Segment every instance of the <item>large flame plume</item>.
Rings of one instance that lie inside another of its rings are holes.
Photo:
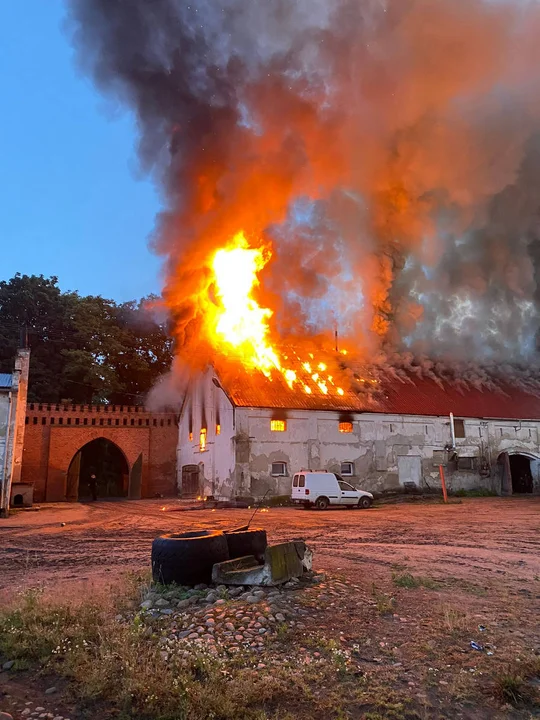
[[[540,291],[540,79],[540,4],[518,0],[277,0],[132,0],[70,0],[74,37],[85,69],[90,69],[100,86],[132,105],[138,117],[142,166],[153,173],[164,189],[166,208],[157,221],[153,245],[167,259],[164,297],[174,319],[179,352],[203,362],[217,352],[238,354],[270,376],[294,372],[287,362],[283,339],[292,336],[312,391],[319,389],[318,365],[326,361],[308,349],[310,338],[321,336],[331,351],[335,324],[345,345],[367,357],[391,358],[408,352],[489,362],[534,360],[537,356]]]

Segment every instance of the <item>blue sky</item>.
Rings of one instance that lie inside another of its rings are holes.
[[[8,279],[16,272],[58,276],[62,290],[77,290],[83,294],[100,294],[120,301],[137,298],[160,289],[159,270],[161,262],[146,247],[159,205],[159,196],[150,181],[138,179],[134,121],[128,112],[103,98],[88,79],[77,71],[70,41],[63,28],[65,9],[64,0],[16,0],[2,3],[0,21],[0,279]]]

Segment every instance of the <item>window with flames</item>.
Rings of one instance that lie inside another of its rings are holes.
[[[206,450],[207,446],[207,430],[206,428],[202,428],[200,432],[199,444],[199,448],[200,452],[204,452]]]
[[[287,428],[287,421],[285,420],[278,420],[274,419],[276,420],[271,420],[270,427],[271,431],[274,432],[285,432]]]
[[[344,422],[339,422],[339,432],[342,433],[352,433],[353,431],[353,423],[349,421],[342,421]]]

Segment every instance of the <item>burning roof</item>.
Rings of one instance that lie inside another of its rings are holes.
[[[222,375],[217,362],[215,368],[225,391],[236,406],[284,409],[316,410],[361,413],[379,413],[403,415],[446,416],[452,413],[457,417],[506,419],[513,420],[540,420],[540,394],[532,389],[527,389],[508,382],[499,382],[481,387],[426,377],[416,377],[408,372],[399,375],[392,374],[380,380],[354,377],[355,373],[349,369],[352,384],[346,387],[343,395],[324,394],[313,387],[313,393],[300,392],[289,386],[280,374],[268,378],[259,372],[250,372],[238,364],[234,372],[227,368]],[[309,373],[303,369],[301,362],[292,363],[301,383],[314,384]]]

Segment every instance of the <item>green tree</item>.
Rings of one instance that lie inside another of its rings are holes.
[[[20,331],[26,329],[31,350],[29,397],[31,401],[56,403],[65,399],[76,403],[109,402],[117,404],[136,404],[141,402],[158,377],[169,369],[172,357],[172,342],[167,333],[166,323],[157,321],[151,306],[155,298],[122,304],[97,296],[82,297],[75,293],[62,293],[55,277],[17,275],[10,280],[0,282],[0,371],[10,372],[20,339]]]

